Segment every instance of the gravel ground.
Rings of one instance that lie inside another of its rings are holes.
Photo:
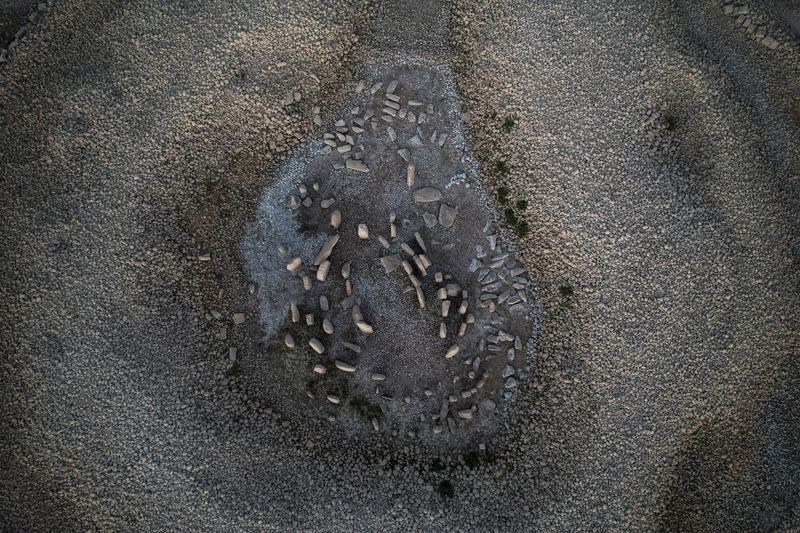
[[[0,527],[11,530],[593,530],[788,530],[800,527],[799,203],[800,199],[800,52],[787,21],[765,1],[748,6],[779,44],[774,50],[756,42],[715,2],[616,3],[488,2],[310,3],[63,0],[47,13],[0,69],[0,303],[0,380]],[[508,189],[508,203],[531,229],[518,243],[542,299],[543,331],[534,367],[486,450],[432,451],[410,443],[396,447],[377,436],[365,445],[308,423],[264,399],[265,382],[228,366],[228,348],[234,344],[249,365],[266,356],[256,321],[229,327],[225,341],[209,312],[258,314],[241,251],[263,192],[296,148],[317,131],[310,109],[320,105],[323,124],[342,114],[356,73],[376,56],[401,63],[407,56],[449,65],[454,73],[470,142],[488,190]],[[280,103],[295,90],[303,95],[297,106]]]

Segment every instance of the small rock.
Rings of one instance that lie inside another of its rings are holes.
[[[287,333],[284,340],[287,347],[291,349],[295,347],[295,341],[293,337],[290,333]]]
[[[460,350],[459,346],[455,345],[452,345],[446,352],[444,357],[448,359],[453,357],[458,354]]]
[[[342,371],[347,373],[351,373],[355,372],[356,368],[356,367],[344,361],[336,359],[335,364],[336,368]]]
[[[363,240],[365,240],[369,238],[369,233],[368,228],[366,224],[360,223],[357,228],[358,237]]]
[[[327,370],[326,369],[323,365],[319,364],[315,364],[313,368],[313,372],[321,375],[325,374]]]
[[[232,318],[235,325],[238,325],[244,323],[246,319],[246,317],[245,313],[235,313]]]

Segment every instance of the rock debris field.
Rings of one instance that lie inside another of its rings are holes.
[[[464,144],[461,114],[447,69],[406,66],[354,82],[354,98],[343,114],[287,166],[262,195],[255,224],[242,249],[260,301],[260,317],[271,359],[265,372],[280,374],[286,364],[287,387],[279,390],[288,399],[287,389],[303,389],[308,397],[308,414],[364,425],[370,430],[431,441],[451,435],[466,442],[461,433],[492,428],[496,414],[516,390],[519,378],[530,370],[537,314],[536,299],[527,272],[506,236],[500,233],[488,192],[476,176],[477,165]],[[300,368],[307,376],[290,381]]]
[[[0,15],[0,531],[797,531],[800,523],[800,9],[794,0],[523,1],[519,0],[290,0],[46,0],[12,0]]]

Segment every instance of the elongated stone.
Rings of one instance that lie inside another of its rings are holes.
[[[328,394],[330,395],[326,395],[326,399],[331,403],[335,405],[339,405],[341,401],[339,397],[332,395]]]
[[[415,168],[414,164],[410,163],[409,163],[406,170],[407,170],[406,174],[407,180],[407,185],[409,188],[413,187],[413,186],[415,182]]]
[[[320,364],[315,364],[313,368],[313,372],[317,374],[323,375],[327,372],[326,367]]]
[[[325,351],[325,348],[321,341],[315,338],[311,338],[309,341],[309,345],[316,353],[321,354]]]
[[[447,331],[444,322],[440,323],[439,333],[439,337],[443,339],[447,337]]]
[[[322,327],[323,331],[327,334],[331,334],[334,332],[334,328],[332,323],[326,318],[324,319],[323,320]]]
[[[322,247],[318,253],[315,257],[314,261],[314,265],[317,266],[321,265],[324,261],[328,259],[331,254],[333,249],[339,240],[339,235],[335,234],[328,237]]]
[[[311,279],[308,275],[304,274],[302,276],[302,281],[304,290],[308,291],[311,290],[312,286],[312,281]]]
[[[293,272],[297,272],[300,268],[302,264],[302,261],[300,257],[295,257],[288,263],[286,267],[288,271]]]
[[[320,201],[320,206],[323,210],[328,208],[335,203],[335,199],[331,198],[327,198],[329,199],[324,199]]]
[[[411,156],[409,150],[405,148],[401,149],[400,148],[397,152],[406,163],[411,163]]]
[[[291,301],[290,305],[291,313],[291,319],[293,323],[298,323],[300,319],[300,312],[298,307],[296,303]]]
[[[396,80],[391,80],[387,86],[386,92],[389,93],[394,93],[398,85],[398,81]]]
[[[383,82],[377,82],[371,86],[370,89],[370,93],[373,94],[377,93],[381,88],[383,86]]]
[[[331,266],[331,262],[325,259],[319,266],[317,270],[316,277],[317,281],[326,281],[328,273]]]
[[[336,359],[335,364],[336,368],[342,371],[347,373],[351,373],[355,372],[356,368],[356,367],[344,361]]]
[[[413,196],[414,201],[418,203],[424,203],[437,201],[442,198],[442,194],[439,190],[432,187],[424,187],[414,191]]]
[[[386,376],[380,373],[372,373],[370,377],[371,377],[371,380],[381,382],[386,380]]]
[[[379,242],[383,248],[388,250],[390,248],[390,244],[388,240],[380,234],[377,238]]]
[[[350,262],[347,262],[342,266],[341,271],[342,277],[347,280],[350,276],[351,270],[351,266]]]
[[[441,313],[442,317],[447,317],[449,313],[451,302],[450,300],[443,300],[441,303]]]
[[[416,293],[418,301],[418,303],[421,309],[424,309],[426,306],[426,300],[423,292],[421,288],[422,287],[416,287]]]
[[[390,126],[387,126],[387,133],[389,137],[392,142],[396,140],[396,133],[394,129]]]
[[[342,345],[346,348],[352,351],[357,354],[361,354],[361,347],[355,344],[347,342],[342,342]]]
[[[445,358],[449,358],[448,359],[453,357],[459,353],[460,349],[458,345],[453,345],[447,350],[445,354]]]
[[[415,235],[415,239],[424,253],[426,253],[427,249],[426,245],[419,232],[415,232],[414,237]]]
[[[374,333],[374,330],[372,326],[362,320],[363,321],[357,321],[355,325],[361,332],[366,334],[370,334]]]

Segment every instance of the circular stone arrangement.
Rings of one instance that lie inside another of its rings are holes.
[[[503,232],[498,231],[489,198],[478,178],[476,165],[463,141],[460,112],[449,72],[443,69],[416,65],[388,69],[356,84],[353,105],[307,151],[289,162],[263,195],[255,224],[242,247],[250,275],[260,289],[260,315],[269,357],[281,360],[273,370],[302,378],[285,380],[304,390],[305,412],[342,424],[349,431],[365,431],[407,436],[431,443],[477,431],[485,434],[495,428],[498,415],[524,375],[538,329],[538,308],[529,277]]]

